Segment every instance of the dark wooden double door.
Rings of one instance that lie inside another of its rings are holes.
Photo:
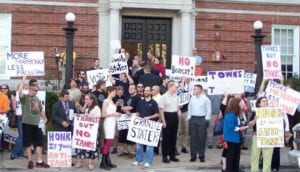
[[[137,53],[142,60],[146,60],[148,50],[150,50],[154,53],[156,57],[161,57],[163,63],[168,69],[171,65],[171,38],[172,34],[171,30],[172,18],[150,18],[130,17],[122,16],[122,46],[132,55]]]

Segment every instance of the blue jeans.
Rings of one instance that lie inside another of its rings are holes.
[[[153,161],[154,147],[152,146],[146,146],[146,150],[145,163],[149,163],[151,165]],[[144,145],[140,144],[137,143],[136,146],[137,151],[136,154],[136,161],[140,163],[143,162],[144,152],[144,148],[143,150]]]
[[[22,117],[19,117],[17,118],[18,122],[18,134],[19,134],[15,142],[15,144],[12,151],[12,155],[17,156],[24,156],[23,140],[23,136],[22,123]]]

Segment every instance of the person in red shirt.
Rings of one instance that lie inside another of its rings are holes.
[[[165,75],[165,67],[161,64],[160,60],[161,61],[159,57],[155,57],[154,64],[155,62],[155,70],[158,71],[159,71],[159,76],[161,77]]]

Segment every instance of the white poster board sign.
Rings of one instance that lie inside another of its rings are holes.
[[[124,73],[128,72],[127,60],[121,55],[123,54],[115,54],[113,57],[111,63],[110,61],[110,66],[109,70],[111,74],[111,75]]]
[[[44,66],[45,62],[44,61],[44,52],[40,51],[35,51],[31,52],[13,52],[7,53],[6,60],[8,76],[9,75],[13,77],[18,76],[43,76],[45,75]]]
[[[284,128],[283,113],[282,109],[278,108],[257,108],[256,110],[256,114],[258,117],[256,122],[257,132],[257,146],[260,148],[284,147]]]
[[[124,130],[129,129],[130,122],[131,120],[131,116],[130,116],[126,114],[122,114],[120,117],[116,118],[117,122],[118,131],[119,130]]]
[[[71,132],[48,132],[48,146],[47,157],[48,163],[50,166],[51,167],[71,167],[72,165],[72,140],[72,136]]]
[[[190,80],[189,86],[190,90],[188,91],[192,92],[193,90],[194,85],[198,85],[197,84],[202,86],[202,88],[206,90],[207,88],[208,90],[208,77],[206,76],[193,76],[195,77],[191,77]]]
[[[133,117],[131,120],[129,127],[128,135],[127,136],[127,140],[129,140],[140,144],[152,146],[156,147],[158,144],[160,137],[160,133],[162,129],[162,123],[150,120],[144,120],[143,118],[137,117]]]
[[[293,116],[297,107],[300,102],[300,93],[281,84],[279,84],[274,81],[270,80],[268,84],[265,93],[266,91],[266,96],[268,99],[268,105],[272,107],[279,107],[283,109],[283,111]]]
[[[208,89],[207,91],[208,95],[213,95],[224,94],[226,91],[228,94],[243,93],[244,93],[244,70],[230,70],[226,71],[210,71],[207,73],[208,79]]]
[[[11,143],[15,144],[15,142],[18,136],[18,129],[16,128],[11,128],[7,125],[9,124],[7,122],[5,126],[4,125],[3,136],[5,141]]]
[[[195,66],[195,59],[194,57],[180,56],[176,55],[172,55],[171,73],[170,76],[179,77],[184,77],[182,76],[188,77],[192,77],[194,76]]]
[[[74,127],[73,134],[72,147],[75,148],[95,151],[96,149],[97,134],[99,123],[99,118],[101,117],[97,117],[93,115],[87,114],[76,114],[74,120]]]
[[[255,86],[257,74],[253,73],[249,73],[245,72],[244,75],[244,88],[245,92],[254,93],[255,91]]]
[[[191,94],[190,92],[186,92],[182,93],[178,95],[177,96],[178,105],[181,106],[187,104],[188,104]]]
[[[280,79],[282,74],[281,67],[280,49],[279,45],[262,45],[261,47],[262,55],[263,73],[263,77],[266,79]]]
[[[93,85],[96,85],[97,83],[97,81],[102,80],[106,82],[106,87],[109,86],[113,85],[112,84],[109,79],[109,73],[108,69],[99,69],[97,70],[92,70],[86,71],[87,75],[87,80],[89,84],[89,88],[92,89]]]

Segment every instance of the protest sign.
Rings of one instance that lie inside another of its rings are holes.
[[[106,87],[109,86],[113,85],[112,84],[109,79],[109,74],[108,69],[99,69],[97,70],[90,70],[86,71],[87,76],[87,80],[89,84],[89,88],[92,89],[93,85],[96,85],[97,83],[97,81],[102,80],[106,82]]]
[[[130,121],[131,121],[131,117],[136,115],[134,114],[131,115],[133,116],[126,115],[128,114],[122,114],[120,117],[116,118],[117,122],[117,124],[118,130],[122,130],[129,129]]]
[[[229,70],[227,71],[210,71],[207,73],[208,79],[208,88],[207,93],[210,95],[224,94],[226,92],[229,94],[240,93],[244,93],[244,70]]]
[[[44,52],[36,51],[32,51],[34,52],[15,52],[7,53],[6,58],[6,62],[8,75],[13,76],[43,76],[45,75],[44,66]]]
[[[15,142],[18,136],[18,132],[17,128],[11,128],[7,125],[9,124],[7,122],[5,126],[4,125],[3,133],[3,137],[6,142],[9,142],[15,144]]]
[[[127,60],[126,59],[122,54],[118,54],[114,55],[110,64],[110,66],[109,70],[111,74],[111,75],[124,73],[128,72]]]
[[[244,76],[244,88],[245,92],[254,93],[255,91],[255,86],[257,74],[253,73],[246,73],[245,71]]]
[[[75,148],[95,151],[97,146],[96,143],[98,131],[99,121],[99,117],[93,115],[85,114],[76,114],[74,120],[73,140],[72,141],[73,146],[71,147]]]
[[[266,89],[266,96],[268,99],[268,105],[272,107],[279,107],[283,109],[283,111],[293,116],[297,107],[300,102],[300,93],[281,84],[279,84],[274,81],[270,80]]]
[[[152,146],[157,146],[160,138],[160,134],[162,127],[162,123],[150,120],[144,120],[143,118],[137,117],[132,117],[131,120],[129,127],[128,135],[127,136],[127,140],[129,140],[140,144]]]
[[[187,104],[188,104],[189,100],[191,95],[190,92],[185,92],[183,93],[182,93],[178,95],[177,94],[178,105],[181,106]]]
[[[191,77],[190,80],[189,86],[190,90],[188,91],[192,92],[195,84],[196,86],[197,84],[202,86],[202,88],[206,90],[207,88],[208,90],[208,77],[206,76],[193,76],[195,77]]]
[[[268,148],[277,147],[284,147],[284,129],[283,125],[284,125],[283,117],[283,113],[282,109],[278,108],[257,108],[256,110],[256,114],[258,117],[256,122],[257,132],[257,145],[259,148],[263,148],[270,147]]]
[[[72,148],[72,136],[71,132],[48,132],[48,146],[47,157],[48,163],[50,166],[51,167],[71,167],[72,163],[72,154],[71,156]]]
[[[181,77],[185,76],[186,77],[192,77],[194,76],[195,66],[195,59],[194,57],[180,56],[176,55],[172,55],[172,59],[171,72],[170,76]]]
[[[263,77],[266,79],[280,79],[282,74],[281,67],[280,49],[279,45],[262,45],[261,47],[262,55],[263,73]]]
[[[121,45],[120,40],[112,40],[110,41],[111,45],[111,46],[113,50],[117,50],[121,49]]]

